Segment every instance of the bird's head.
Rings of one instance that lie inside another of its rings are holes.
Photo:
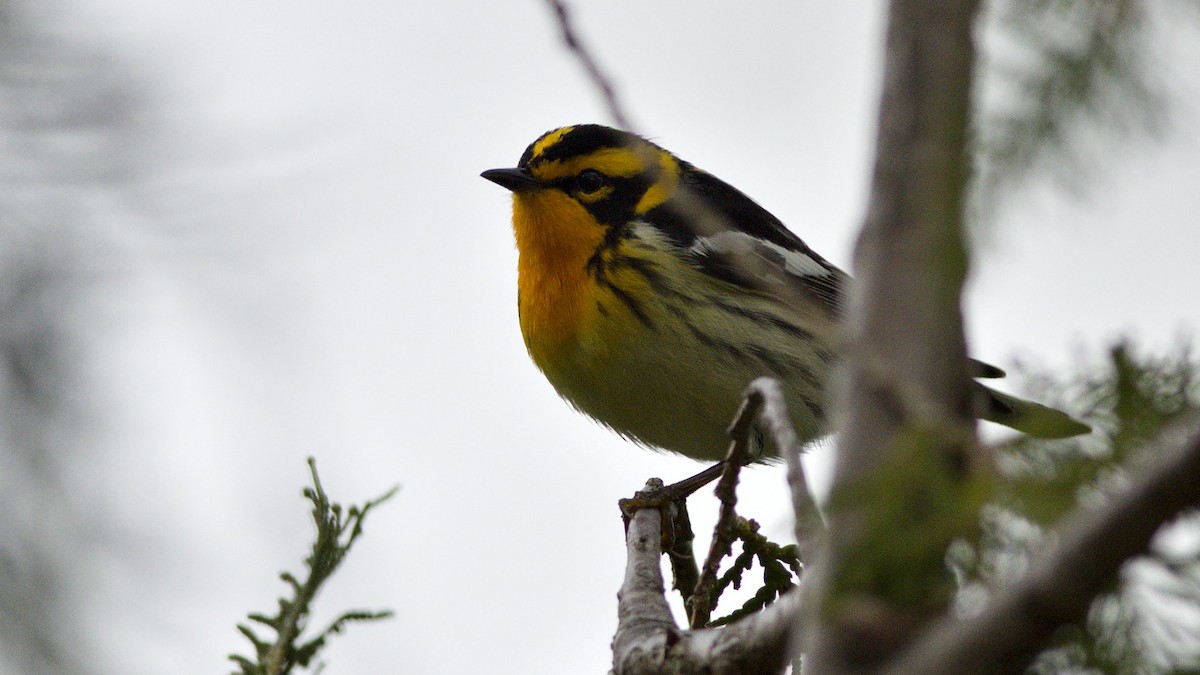
[[[536,225],[563,228],[579,227],[577,235],[589,240],[603,236],[605,231],[619,229],[671,198],[677,189],[682,163],[667,151],[636,135],[600,125],[588,124],[555,129],[541,136],[526,149],[515,168],[494,169],[481,173],[483,177],[514,192],[514,223],[521,248],[523,226]]]

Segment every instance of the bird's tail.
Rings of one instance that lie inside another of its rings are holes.
[[[995,422],[1034,437],[1047,439],[1064,438],[1090,433],[1091,427],[1063,412],[1037,403],[996,391],[976,382],[975,399],[976,413],[979,418]]]

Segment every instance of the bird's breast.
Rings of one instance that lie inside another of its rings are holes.
[[[605,229],[577,202],[559,190],[544,190],[539,192],[515,194],[513,212],[514,233],[519,253],[518,270],[518,295],[521,331],[531,355],[540,366],[578,342],[580,334],[588,328],[595,312],[596,281],[588,269],[588,262],[603,240]]]

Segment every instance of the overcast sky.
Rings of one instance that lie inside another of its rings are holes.
[[[398,497],[369,517],[365,536],[318,602],[318,624],[345,608],[393,608],[394,620],[352,627],[326,650],[327,673],[599,673],[607,670],[624,554],[617,502],[653,475],[676,480],[701,468],[688,460],[640,450],[575,413],[555,395],[525,354],[515,315],[515,264],[507,192],[477,176],[484,169],[514,165],[526,145],[547,129],[578,122],[611,122],[540,2],[237,0],[183,3],[146,0],[58,0],[55,31],[109,53],[144,96],[137,143],[146,166],[138,206],[98,218],[123,270],[90,309],[98,318],[85,359],[97,424],[75,478],[87,480],[80,498],[108,513],[118,540],[95,547],[74,590],[103,673],[209,673],[227,670],[225,654],[250,650],[233,626],[249,611],[270,611],[282,587],[278,570],[298,571],[310,537],[304,456],[315,455],[329,493],[345,502],[362,502],[400,483]],[[752,195],[831,261],[848,268],[855,227],[863,215],[875,120],[882,21],[879,2],[579,2],[577,25],[615,82],[638,130]],[[1078,200],[1039,189],[1005,212],[977,265],[967,304],[972,352],[1002,366],[1020,354],[1060,368],[1128,333],[1159,349],[1198,325],[1200,169],[1195,121],[1200,83],[1194,32],[1161,39],[1163,79],[1177,83],[1177,126],[1162,142],[1111,146]],[[779,537],[790,528],[782,469],[749,470],[741,509]],[[701,509],[698,533],[712,522]]]

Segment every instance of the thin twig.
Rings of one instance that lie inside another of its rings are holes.
[[[618,596],[618,628],[613,641],[613,672],[619,675],[643,675],[666,672],[704,672],[713,675],[777,675],[786,665],[787,635],[800,610],[801,594],[793,591],[761,611],[722,628],[682,631],[676,626],[666,603],[659,560],[662,535],[662,510],[645,508],[636,510],[631,516],[627,532],[627,567],[624,581]],[[658,487],[648,483],[647,488],[651,495]]]
[[[800,457],[802,446],[791,423],[781,385],[778,381],[764,376],[750,383],[750,390],[761,392],[764,402],[760,417],[771,437],[779,454],[784,458],[787,464],[787,481],[791,492],[795,522],[795,533],[801,563],[810,564],[815,561],[817,552],[823,544],[826,532],[826,526],[810,489]]]
[[[611,79],[602,71],[593,55],[583,44],[570,19],[570,10],[562,0],[547,0],[547,4],[556,16],[566,48],[579,60],[592,83],[599,91],[616,126],[630,132],[637,133],[625,112]],[[766,258],[754,246],[742,251],[731,251],[725,258],[725,263],[738,270],[741,278],[749,280],[760,290],[799,307],[807,307],[811,301],[800,285],[781,280]],[[737,224],[732,222],[729,215],[713,207],[702,196],[680,184],[671,201],[671,208],[677,211],[681,222],[686,222],[698,237],[709,237],[718,233],[738,230]],[[650,165],[659,160],[649,148],[641,148],[643,162]],[[839,270],[833,270],[839,282],[848,283],[848,278]],[[833,323],[818,329],[829,332],[832,339]]]
[[[627,562],[625,581],[619,594],[619,625],[613,642],[615,674],[622,675],[667,672],[705,672],[714,675],[778,674],[786,664],[788,638],[793,632],[803,595],[799,589],[783,592],[791,583],[769,585],[740,610],[720,621],[721,628],[699,628],[709,623],[715,589],[729,584],[728,578],[716,578],[720,563],[737,538],[747,542],[741,565],[756,557],[764,570],[764,580],[790,568],[798,577],[800,568],[794,556],[767,542],[752,541],[758,525],[736,516],[736,484],[741,466],[748,462],[757,419],[761,413],[772,439],[782,454],[798,454],[799,444],[777,382],[764,378],[750,384],[729,432],[733,440],[726,460],[691,478],[663,489],[661,480],[652,479],[631,499],[620,501],[626,522]],[[663,492],[675,492],[682,498],[707,483],[720,471],[717,493],[721,501],[721,511],[703,576],[687,606],[692,630],[679,630],[666,604],[659,558],[664,541],[678,543],[678,533],[671,532],[681,517],[676,501],[663,502]],[[809,503],[814,515],[817,511],[801,472],[792,476],[793,489],[802,489],[806,497],[793,497],[794,501]],[[815,545],[823,540],[823,534],[809,538]]]
[[[689,605],[699,582],[700,572],[694,553],[694,535],[687,506],[687,497],[681,497],[672,502],[669,545],[665,551],[671,566],[673,586],[680,594],[685,606]]]
[[[371,611],[355,610],[344,612],[315,637],[302,642],[301,638],[312,614],[312,604],[319,590],[335,571],[363,531],[363,522],[368,512],[394,495],[399,487],[394,487],[382,496],[363,505],[344,508],[330,499],[321,483],[314,460],[311,456],[308,461],[313,485],[302,492],[312,505],[311,514],[317,530],[317,537],[305,562],[308,572],[303,583],[289,572],[279,575],[291,589],[293,595],[278,600],[279,612],[273,616],[252,612],[247,618],[275,631],[277,638],[271,642],[259,637],[246,623],[236,627],[254,645],[256,658],[251,659],[237,655],[228,657],[238,664],[245,675],[285,675],[298,666],[305,667],[320,651],[331,636],[342,631],[348,622],[375,620],[391,617],[391,611]]]
[[[736,524],[737,516],[735,508],[737,501],[736,489],[741,467],[748,461],[754,423],[765,399],[757,389],[749,389],[728,431],[732,439],[721,473],[714,492],[720,502],[719,514],[709,551],[701,571],[700,579],[689,607],[689,622],[692,628],[707,626],[713,606],[713,597],[721,561],[731,553],[733,543],[737,538]]]
[[[557,18],[563,40],[568,49],[577,57],[591,80],[601,93],[612,119],[618,127],[627,131],[634,131],[619,102],[617,93],[611,81],[600,68],[596,60],[582,42],[573,27],[566,4],[560,0],[546,0]]]
[[[787,458],[789,464],[788,479],[796,515],[801,561],[811,561],[824,539],[824,523],[808,487],[799,458],[800,445],[788,415],[782,389],[776,380],[764,377],[754,380],[746,390],[742,404],[728,432],[732,440],[726,460],[721,465],[721,475],[714,492],[721,504],[712,542],[691,600],[687,603],[690,627],[697,628],[708,625],[716,596],[722,586],[718,577],[721,561],[732,552],[732,543],[742,537],[739,533],[742,525],[736,511],[736,487],[741,467],[749,461],[751,442],[756,420],[761,417],[778,451]]]

